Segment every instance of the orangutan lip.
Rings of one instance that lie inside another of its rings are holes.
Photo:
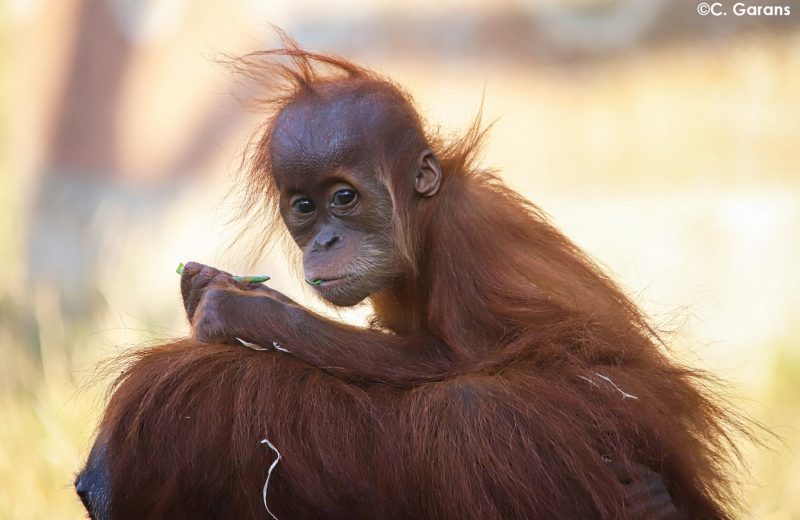
[[[317,288],[324,288],[333,287],[341,284],[345,282],[352,277],[349,275],[343,275],[338,277],[325,279],[318,278],[312,280],[306,279],[307,283]]]

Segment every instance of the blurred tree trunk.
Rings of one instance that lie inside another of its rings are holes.
[[[123,242],[121,235],[129,231],[130,225],[153,221],[160,211],[174,201],[177,192],[186,185],[185,178],[196,174],[211,161],[219,142],[238,130],[246,118],[232,106],[233,96],[211,106],[199,101],[200,123],[184,130],[190,134],[185,146],[174,149],[155,174],[159,181],[144,188],[129,179],[145,172],[134,171],[124,164],[120,150],[125,144],[118,115],[133,60],[141,52],[137,37],[138,24],[147,21],[147,0],[75,0],[78,14],[65,82],[53,112],[52,132],[45,145],[44,164],[33,195],[27,240],[26,265],[30,287],[48,300],[56,299],[60,319],[70,328],[84,330],[105,304],[96,282],[97,274]],[[189,96],[193,95],[192,78],[176,74],[158,78],[158,85],[178,84]],[[250,97],[251,85],[242,85],[237,88],[239,96]],[[182,4],[177,3],[178,20],[186,19]],[[175,41],[170,33],[165,45]],[[136,102],[147,103],[152,99],[141,99]]]
[[[80,10],[66,80],[54,113],[55,123],[45,151],[45,160],[33,198],[27,246],[27,270],[31,282],[30,287],[55,293],[65,323],[84,323],[91,318],[99,300],[93,277],[102,239],[102,223],[94,221],[98,208],[115,186],[118,169],[116,119],[115,110],[133,49],[120,30],[105,1],[84,0],[77,4]]]

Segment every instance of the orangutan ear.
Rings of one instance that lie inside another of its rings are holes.
[[[430,197],[436,194],[440,186],[442,177],[442,173],[440,165],[438,161],[430,150],[426,149],[420,156],[419,163],[415,179],[415,191],[420,195],[424,197]]]

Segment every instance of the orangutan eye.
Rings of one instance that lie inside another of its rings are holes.
[[[315,207],[314,203],[311,199],[303,197],[305,198],[299,198],[294,201],[292,205],[295,211],[301,214],[308,214],[314,211]]]
[[[332,206],[347,206],[353,203],[357,199],[357,194],[355,190],[351,189],[343,189],[336,192],[333,197],[332,202]]]

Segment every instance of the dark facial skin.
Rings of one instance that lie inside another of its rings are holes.
[[[92,520],[106,520],[110,518],[110,501],[111,497],[110,480],[110,469],[108,464],[106,439],[101,436],[96,439],[88,460],[86,466],[76,478],[74,484],[77,494]]]
[[[324,99],[298,100],[286,107],[276,121],[271,147],[272,169],[275,182],[280,192],[280,211],[288,230],[302,252],[305,278],[325,300],[339,306],[352,306],[391,284],[403,270],[392,237],[393,204],[389,188],[378,170],[381,164],[380,149],[375,143],[392,131],[391,117],[375,115],[387,113],[379,106],[386,101],[369,94],[354,95],[352,91],[328,93]],[[424,150],[408,150],[413,156],[413,169],[405,174],[418,179],[414,188],[419,196],[432,196],[438,189],[441,173],[430,151]]]

